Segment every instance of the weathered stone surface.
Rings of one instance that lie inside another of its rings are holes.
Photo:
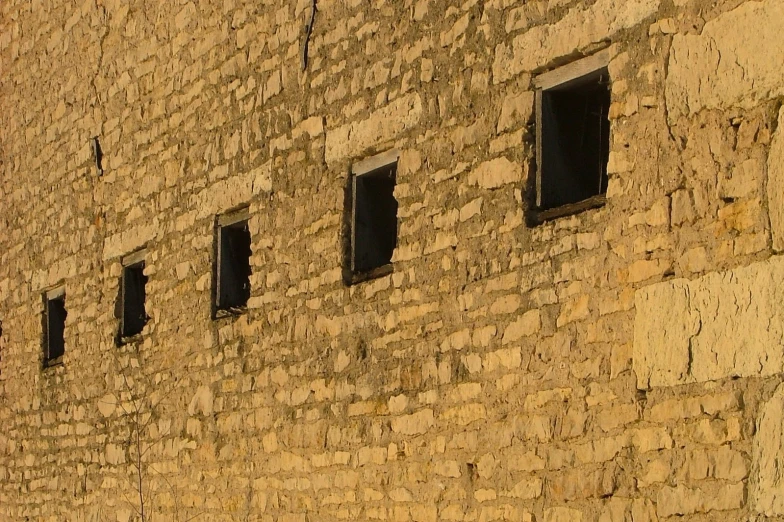
[[[530,91],[524,91],[526,92],[510,94],[504,99],[497,125],[497,132],[500,133],[515,127],[525,125],[531,117],[534,106],[534,92]]]
[[[753,460],[757,467],[756,473],[755,487],[750,493],[753,509],[757,512],[771,517],[784,515],[784,478],[780,472],[784,464],[784,385],[779,385],[771,398],[764,403],[757,421],[757,427],[753,449]]]
[[[482,163],[469,173],[467,180],[469,184],[485,189],[495,189],[507,184],[518,182],[522,179],[522,168],[520,164],[512,162],[505,157],[501,157]]]
[[[740,508],[743,504],[745,492],[745,487],[743,483],[725,485],[714,492],[707,492],[699,488],[694,489],[681,485],[674,487],[665,487],[660,490],[657,499],[657,513],[659,517],[665,517],[681,515],[689,515],[714,511],[731,510]]]
[[[197,218],[203,218],[225,212],[237,206],[249,203],[253,197],[272,190],[272,183],[271,170],[269,164],[240,175],[236,175],[224,180],[219,181],[208,188],[192,196],[191,206],[198,211]]]
[[[601,0],[587,7],[580,5],[571,9],[564,17],[552,24],[533,27],[515,38],[510,45],[502,44],[496,47],[493,68],[493,83],[501,83],[524,71],[533,71],[559,59],[575,55],[590,45],[612,37],[617,32],[637,25],[657,11],[661,0]]]
[[[759,489],[761,511],[779,512],[779,396],[764,404],[780,380],[779,281],[737,266],[776,264],[769,244],[782,248],[782,127],[773,120],[778,98],[750,107],[683,113],[668,127],[665,86],[684,81],[682,52],[668,81],[671,47],[715,37],[715,48],[738,47],[744,68],[759,39],[738,13],[777,10],[772,0],[406,1],[320,0],[309,41],[304,30],[313,2],[34,1],[6,0],[0,6],[0,498],[0,520],[131,522],[138,517],[141,487],[155,521],[200,520],[454,522],[642,522],[754,518],[758,513],[743,487]],[[534,224],[537,127],[533,111],[538,74],[606,48],[611,96],[607,204]],[[395,246],[390,267],[347,285],[352,219],[350,166],[390,147],[397,149]],[[216,315],[217,260],[234,259],[216,245],[214,224],[220,213],[248,205],[250,241],[248,304]],[[120,346],[123,258],[144,245],[146,326]],[[44,368],[43,293],[62,284],[66,290],[65,354],[56,366]],[[705,89],[721,87],[728,64],[701,72]],[[672,274],[701,280],[670,282],[641,291],[647,298],[635,311],[635,292]],[[663,386],[650,393],[635,392],[632,369]],[[747,84],[751,105],[779,87]],[[103,172],[96,168],[91,136],[100,140]],[[635,313],[646,331],[635,347]],[[735,90],[716,94],[725,106]]]
[[[748,1],[707,23],[699,35],[674,35],[670,54],[666,90],[666,99],[670,118],[693,114],[703,109],[719,109],[735,106],[751,108],[760,102],[784,94],[784,85],[781,81],[779,64],[784,60],[784,41],[780,36],[781,27],[780,22],[784,17],[784,5],[778,0]]]
[[[434,413],[432,409],[425,409],[412,414],[394,418],[391,425],[393,431],[399,433],[406,435],[411,435],[424,433],[434,425],[435,421]]]
[[[774,250],[781,252],[784,248],[784,107],[779,111],[777,130],[772,140],[768,157],[767,201],[771,227],[771,233]]]
[[[329,165],[346,159],[357,157],[372,148],[393,139],[414,126],[419,122],[423,112],[422,100],[419,94],[413,93],[397,99],[386,106],[371,113],[368,118],[332,129],[327,129],[325,151],[325,160]]]
[[[103,251],[103,259],[106,260],[115,258],[139,248],[156,237],[161,233],[160,226],[157,220],[151,224],[145,225],[139,225],[106,238],[104,242]]]
[[[692,281],[678,280],[664,282],[640,289],[636,295],[636,314],[634,334],[634,366],[638,388],[643,388],[709,381],[731,376],[769,375],[782,371],[782,353],[778,348],[784,339],[784,312],[779,305],[784,298],[784,259],[775,257],[767,261],[721,273],[713,273]]]
[[[208,416],[212,415],[214,400],[214,396],[209,386],[200,386],[194,395],[188,407],[188,413],[192,416],[197,415]]]
[[[555,507],[546,509],[544,515],[544,522],[582,522],[583,518],[582,512],[578,510],[566,507]]]

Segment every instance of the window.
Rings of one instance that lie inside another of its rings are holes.
[[[124,258],[122,262],[123,265],[119,298],[121,304],[119,344],[122,344],[131,338],[140,334],[148,320],[145,307],[147,277],[144,273],[146,251],[139,251]]]
[[[352,169],[351,263],[352,283],[386,274],[391,271],[391,259],[397,244],[397,213],[398,205],[394,195],[394,191],[399,153],[394,150],[373,157],[356,164]]]
[[[44,310],[43,325],[44,329],[43,342],[43,362],[45,367],[51,366],[62,362],[62,358],[65,349],[64,338],[65,323],[67,315],[65,304],[65,287],[59,287],[45,293],[43,297],[44,301]]]
[[[535,81],[536,89],[537,161],[536,194],[536,208],[539,222],[603,205],[608,182],[607,167],[610,140],[609,109],[611,99],[608,69],[609,49],[539,76]]]
[[[240,313],[245,310],[250,294],[250,274],[251,237],[248,225],[249,215],[248,207],[219,217],[218,216],[216,230],[216,254],[214,316],[219,317]]]

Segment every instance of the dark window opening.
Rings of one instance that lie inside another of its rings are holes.
[[[217,295],[216,310],[226,312],[240,312],[246,307],[250,296],[250,281],[251,269],[250,265],[251,247],[251,237],[247,220],[244,220],[218,227],[218,239]]]
[[[394,189],[396,181],[396,162],[353,177],[352,263],[352,271],[355,275],[369,272],[390,264],[394,250],[397,245],[397,216],[398,204],[394,196]]]
[[[124,338],[132,337],[141,333],[148,320],[145,307],[146,295],[146,286],[148,278],[144,273],[145,262],[140,262],[123,268],[121,292],[122,292],[122,312],[121,335]]]
[[[48,295],[45,296],[45,314],[44,323],[45,327],[44,338],[44,365],[46,366],[60,362],[65,350],[64,336],[65,324],[67,313],[65,305],[65,293],[60,293],[54,296]]]
[[[610,138],[609,110],[611,97],[608,71],[604,68],[541,91],[539,131],[540,135],[539,178],[537,205],[541,211],[580,202],[606,193],[608,180],[607,172]]]

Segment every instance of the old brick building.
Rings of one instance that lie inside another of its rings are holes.
[[[0,520],[5,521],[457,521],[614,522],[784,520],[784,386],[784,260],[784,145],[782,0],[336,0],[168,0],[5,0],[0,6],[0,322]]]

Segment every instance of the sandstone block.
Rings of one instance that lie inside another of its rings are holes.
[[[402,97],[398,98],[386,106],[379,109],[370,114],[366,119],[349,123],[337,128],[327,130],[325,148],[325,160],[330,165],[351,158],[355,158],[367,152],[378,145],[388,142],[418,124],[423,112],[421,97],[416,92]]]
[[[391,422],[392,431],[405,435],[414,435],[424,433],[430,429],[435,423],[434,413],[432,409],[424,409],[412,414],[394,418]]]
[[[781,107],[778,118],[778,126],[771,143],[768,158],[768,178],[766,186],[771,233],[773,242],[773,248],[778,252],[784,251],[784,107]]]
[[[665,487],[661,489],[657,497],[657,513],[659,517],[667,517],[677,515],[689,515],[697,513],[705,513],[715,510],[730,510],[740,508],[743,504],[745,488],[743,483],[725,485],[714,493],[707,493],[697,487],[693,489],[682,485],[675,487]]]
[[[587,7],[580,5],[573,8],[558,21],[552,24],[535,27],[516,37],[509,46],[502,44],[496,47],[493,68],[493,80],[496,84],[506,81],[524,71],[534,71],[560,58],[571,56],[593,44],[609,38],[619,31],[636,26],[657,11],[661,0],[601,0]]]
[[[477,186],[484,189],[495,189],[503,186],[507,184],[520,182],[523,177],[523,168],[519,163],[513,162],[504,157],[501,157],[482,163],[469,173],[467,180],[470,185]]]
[[[777,0],[745,2],[735,9],[708,22],[699,35],[674,35],[671,48],[666,86],[666,98],[669,117],[673,120],[682,115],[691,115],[703,109],[719,109],[737,106],[749,108],[762,102],[784,94],[784,85],[781,81],[779,64],[784,60],[784,41],[780,36],[780,20],[784,19],[784,4]]]
[[[756,469],[756,486],[750,493],[750,503],[755,511],[770,517],[780,516],[784,515],[784,479],[780,471],[784,462],[784,395],[784,385],[779,385],[770,399],[762,405],[759,417],[756,424],[756,432],[753,443],[753,469]]]
[[[188,414],[192,416],[199,415],[208,416],[212,414],[214,397],[212,391],[209,386],[200,386],[194,395],[188,407]]]
[[[541,326],[541,318],[539,310],[531,310],[522,315],[515,321],[508,325],[504,331],[502,342],[505,344],[517,341],[522,338],[532,335],[540,330]]]
[[[636,295],[636,313],[634,333],[634,369],[637,375],[637,386],[642,388],[708,381],[733,376],[770,375],[782,371],[783,358],[780,351],[773,348],[781,345],[784,334],[784,313],[778,304],[784,299],[784,260],[774,258],[724,273],[713,273],[692,281],[676,280],[659,283],[639,290]]]
[[[545,510],[544,515],[544,522],[582,522],[583,518],[581,511],[575,509],[564,507],[553,507]]]
[[[530,91],[512,94],[505,96],[498,121],[496,130],[499,134],[515,127],[525,125],[531,117],[533,111],[534,97],[534,93]]]

